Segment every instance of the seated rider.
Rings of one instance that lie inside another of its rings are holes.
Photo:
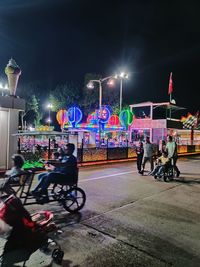
[[[14,154],[11,158],[13,162],[13,166],[10,170],[6,171],[5,176],[6,174],[7,178],[5,178],[4,182],[0,185],[0,189],[4,191],[4,192],[8,194],[12,194],[13,192],[13,190],[11,186],[10,185],[14,183],[19,183],[20,179],[20,175],[23,173],[22,166],[23,166],[25,161],[22,155],[18,154]]]
[[[169,166],[170,162],[169,157],[168,159],[168,155],[166,151],[163,151],[162,155],[157,159],[157,165],[154,169],[150,174],[151,176],[152,174],[155,178],[160,177],[161,177],[164,172],[166,171],[168,166]]]
[[[77,173],[77,160],[73,153],[75,149],[75,148],[74,144],[70,143],[69,142],[66,146],[65,155],[60,163],[58,160],[56,163],[56,161],[51,164],[55,166],[54,168],[59,168],[55,170],[57,171],[52,171],[42,176],[38,184],[34,190],[32,191],[32,195],[40,197],[44,196],[47,201],[48,199],[48,188],[50,184],[63,184],[71,181],[76,177]]]
[[[46,172],[43,172],[38,175],[38,178],[39,182],[42,178],[42,177],[46,175],[51,171],[57,172],[58,171],[59,173],[59,167],[56,167],[52,165],[52,163],[59,162],[61,162],[62,159],[60,159],[60,153],[57,151],[53,153],[53,161],[45,161],[45,164],[48,164],[46,165],[45,166]],[[37,190],[36,187],[34,190],[38,191]]]

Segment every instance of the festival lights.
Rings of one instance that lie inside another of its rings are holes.
[[[127,129],[130,124],[131,126],[131,124],[133,120],[133,114],[130,110],[126,109],[124,111],[123,109],[120,113],[119,118],[122,125]]]
[[[76,107],[72,107],[68,109],[68,120],[71,124],[74,129],[78,123],[82,120],[82,115],[83,117],[82,110],[81,112],[80,108]]]
[[[108,131],[113,131],[118,130],[120,131],[127,130],[128,126],[132,123],[133,119],[133,113],[129,110],[127,109],[122,111],[119,116],[115,115],[111,115],[110,107],[108,106],[102,106],[101,113],[100,110],[96,110],[90,114],[89,114],[85,123],[78,123],[82,120],[83,114],[82,116],[82,111],[77,107],[71,107],[68,111],[64,110],[59,110],[56,116],[58,123],[64,127],[66,123],[70,123],[71,124],[67,127],[81,129],[85,129],[97,132],[99,131],[99,124],[101,124],[102,129]]]
[[[57,113],[56,118],[58,122],[62,129],[64,126],[68,121],[68,114],[66,110],[59,110]]]

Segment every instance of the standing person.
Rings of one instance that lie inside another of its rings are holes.
[[[50,171],[54,171],[55,172],[59,171],[59,168],[55,168],[52,164],[51,166],[51,162],[48,161],[44,163],[48,164],[46,165],[45,166],[46,171],[39,174],[38,176],[38,180],[39,182],[42,178],[44,176],[50,173]],[[59,162],[59,161],[61,162],[60,158],[59,160],[60,154],[59,152],[54,152],[53,155],[53,159],[54,163],[55,161]],[[38,191],[36,189],[36,188],[34,190]]]
[[[166,144],[165,140],[161,140],[160,145],[159,143],[159,147],[158,156],[160,156],[164,153],[167,152],[166,148]]]
[[[161,151],[162,154],[166,152],[166,144],[165,140],[162,140]]]
[[[168,136],[168,141],[166,147],[166,149],[168,153],[168,158],[172,160],[172,164],[175,171],[177,175],[178,178],[180,176],[180,172],[177,166],[176,167],[177,158],[178,160],[177,145],[175,141],[174,142],[172,136]]]
[[[137,161],[137,165],[138,173],[140,173],[141,175],[142,163],[144,152],[144,150],[142,141],[139,141],[139,145],[136,147]]]
[[[149,161],[151,166],[151,172],[152,172],[154,168],[153,159],[153,146],[150,141],[150,139],[147,135],[146,140],[144,146],[144,157],[142,166],[143,168],[141,172],[142,175],[144,172],[146,162]]]

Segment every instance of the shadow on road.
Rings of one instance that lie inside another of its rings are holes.
[[[72,224],[78,223],[80,222],[82,218],[82,214],[80,212],[72,214],[68,213],[67,215],[65,212],[61,214],[58,210],[58,212],[55,211],[54,214],[55,218],[54,216],[54,221],[59,228],[62,228]]]
[[[1,266],[4,267],[19,266],[14,264],[21,262],[24,262],[24,266],[25,266],[25,262],[28,260],[32,254],[44,244],[47,242],[47,237],[44,233],[40,232],[34,232],[29,229],[18,229],[12,230],[12,231],[8,238],[6,243],[5,244],[3,253],[1,257]]]
[[[62,267],[80,267],[80,265],[73,265],[73,262],[69,260],[63,260],[62,263]]]
[[[185,172],[181,172],[181,175],[187,175],[192,176],[190,175],[194,176],[198,176],[198,178],[200,174],[198,173],[190,173],[192,172],[189,173]]]
[[[196,184],[200,184],[200,179],[192,179],[194,178],[188,179],[187,177],[187,179],[183,177],[182,179],[182,177],[180,178],[174,179],[174,183],[175,182],[191,185]]]

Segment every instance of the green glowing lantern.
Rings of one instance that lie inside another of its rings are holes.
[[[126,109],[127,110],[122,110],[119,115],[119,118],[122,125],[123,126],[127,129],[128,129],[128,126],[132,124],[133,118],[133,114],[130,110]]]

